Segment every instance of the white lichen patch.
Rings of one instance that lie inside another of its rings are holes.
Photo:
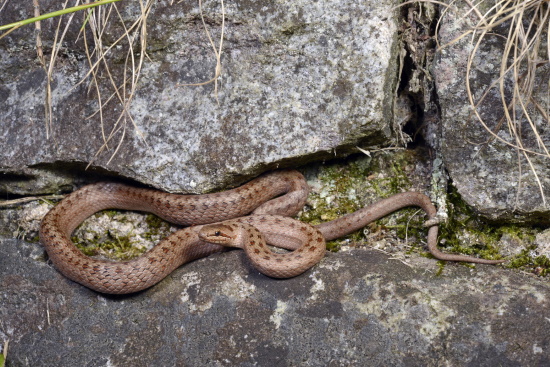
[[[513,302],[519,293],[522,294],[526,302],[529,299],[533,299],[536,303],[541,304],[548,303],[548,297],[546,293],[540,291],[536,286],[529,284],[518,285],[518,284],[511,283],[507,277],[501,277],[498,283],[489,282],[483,278],[476,278],[471,281],[475,283],[475,287],[468,287],[459,290],[472,292],[474,288],[479,293],[493,293],[495,288],[498,287],[499,301],[498,306],[494,304],[490,303],[480,305],[480,311],[484,313],[495,313],[500,316],[506,317],[508,310],[508,305]]]
[[[514,288],[517,289],[521,290],[523,294],[528,295],[526,294],[531,295],[535,298],[536,302],[540,304],[541,303],[546,302],[548,301],[548,297],[546,293],[541,292],[535,287],[531,285],[526,284],[519,287]]]
[[[381,284],[378,279],[369,276],[364,278],[365,282],[370,285],[375,292],[371,294],[366,302],[358,302],[355,293],[360,290],[349,288],[343,302],[345,308],[354,310],[369,316],[373,316],[390,331],[397,332],[402,329],[404,324],[411,325],[421,334],[429,340],[434,340],[451,326],[448,320],[455,315],[454,311],[439,300],[431,296],[429,292],[425,292],[421,289],[422,285],[418,284],[418,291],[409,294],[404,298],[398,294],[395,283]]]
[[[277,304],[275,309],[273,313],[270,317],[269,320],[275,324],[276,329],[280,328],[284,313],[288,307],[288,303],[278,300],[277,299]]]
[[[544,352],[543,348],[540,347],[536,344],[534,344],[533,347],[533,354],[542,354]]]
[[[30,240],[38,234],[41,221],[45,214],[50,210],[51,206],[43,202],[35,201],[20,207],[20,210],[14,211],[17,224],[17,228],[13,232],[13,237],[29,239]]]
[[[327,259],[326,258],[320,262],[317,266],[318,268],[323,269],[327,269],[331,271],[337,271],[341,268],[345,266],[342,261],[340,261],[335,258]]]
[[[499,304],[495,310],[497,315],[499,316],[503,316],[507,314],[508,310],[507,304]]]
[[[190,273],[183,274],[181,278],[184,286],[184,291],[181,293],[180,298],[181,302],[187,305],[188,308],[191,313],[204,312],[212,307],[212,303],[211,299],[206,300],[205,302],[199,303],[191,301],[191,297],[189,293],[190,288],[197,285],[201,283],[199,276],[197,272],[188,272]],[[197,291],[200,292],[200,289]]]
[[[432,340],[438,337],[443,333],[450,328],[451,324],[447,320],[451,319],[455,315],[455,311],[437,299],[430,296],[430,293],[419,292],[411,296],[419,301],[417,302],[424,302],[419,305],[423,310],[428,312],[423,315],[419,330],[423,335]]]
[[[314,283],[314,284],[310,289],[311,295],[308,300],[314,301],[317,299],[319,294],[323,295],[322,294],[325,289],[325,284],[321,277],[317,277],[318,273],[314,271],[310,276],[310,280],[311,278]]]
[[[219,284],[218,289],[218,293],[234,299],[240,301],[248,298],[254,294],[256,290],[256,287],[250,283],[245,281],[242,277],[234,273],[230,276],[226,278],[224,282]]]
[[[548,229],[536,235],[535,242],[536,246],[537,244],[536,256],[540,256],[542,255],[547,257],[550,258],[550,229]]]

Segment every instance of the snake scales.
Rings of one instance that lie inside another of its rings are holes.
[[[227,246],[243,248],[256,268],[266,275],[281,278],[293,277],[305,271],[320,261],[325,251],[325,240],[330,240],[343,236],[361,228],[373,221],[404,207],[419,206],[425,211],[430,219],[434,218],[436,209],[427,196],[414,192],[398,194],[335,220],[313,227],[288,217],[296,214],[305,204],[310,189],[303,176],[298,171],[282,170],[265,174],[240,187],[219,193],[199,195],[177,195],[115,183],[99,183],[86,186],[68,195],[45,216],[40,226],[40,239],[55,267],[67,277],[90,288],[103,293],[122,294],[135,292],[150,287],[161,280],[182,264],[224,250]],[[143,255],[130,261],[118,262],[89,258],[76,248],[70,237],[75,228],[87,217],[103,209],[119,209],[151,212],[168,221],[189,227],[172,233]],[[442,260],[497,264],[503,260],[488,260],[444,253],[437,249],[437,226],[431,226],[428,232],[428,247],[433,256]],[[265,242],[294,251],[284,254],[275,254],[265,246]]]

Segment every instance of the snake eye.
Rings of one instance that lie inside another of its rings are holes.
[[[215,231],[214,236],[220,236],[221,234],[221,232],[219,231]]]

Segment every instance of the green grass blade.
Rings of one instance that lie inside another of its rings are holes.
[[[111,3],[121,1],[119,0],[101,0],[93,3],[85,4],[49,13],[36,17],[27,19],[13,23],[5,25],[0,26],[0,31],[29,24],[46,19],[53,17],[59,16],[77,11],[94,7]]]

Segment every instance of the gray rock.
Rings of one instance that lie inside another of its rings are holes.
[[[449,263],[438,275],[439,266],[434,260],[417,257],[409,258],[406,264],[375,251],[361,249],[327,254],[320,264],[298,277],[286,280],[269,279],[252,269],[240,250],[219,254],[184,265],[156,286],[137,294],[121,297],[103,296],[66,279],[46,262],[40,245],[2,237],[0,264],[0,340],[10,339],[8,366],[108,366],[188,365],[193,366],[300,366],[424,366],[429,365],[482,366],[548,365],[550,361],[550,337],[547,317],[550,289],[548,282],[490,266],[468,267]]]
[[[499,140],[493,138],[475,117],[468,98],[465,81],[468,56],[472,50],[471,37],[467,36],[460,41],[442,49],[433,68],[442,115],[442,150],[445,163],[454,184],[465,201],[479,213],[491,220],[548,223],[550,211],[550,186],[549,157],[536,139],[525,116],[518,112],[518,122],[515,126],[521,136],[521,142],[524,148],[535,151],[544,155],[524,154]],[[517,145],[517,141],[503,120],[504,113],[498,84],[489,90],[489,85],[498,79],[506,35],[510,30],[508,21],[491,32],[480,45],[472,64],[470,81],[476,104],[485,92],[490,91],[478,110],[484,121],[502,140]],[[441,21],[439,35],[440,44],[445,45],[472,27],[478,20],[465,2],[453,2],[453,7]],[[543,69],[537,69],[539,74],[534,81],[533,99],[545,110],[548,105],[548,79]],[[529,108],[530,117],[538,128],[542,142],[548,147],[550,132],[546,127],[547,122],[532,104]],[[512,94],[511,80],[508,76],[504,89],[508,103]],[[485,13],[495,1],[483,2],[481,13]],[[542,194],[536,179],[540,180],[543,190]],[[470,16],[461,16],[470,10]],[[495,34],[505,35],[500,37]]]
[[[221,76],[215,93],[213,84],[202,86],[180,86],[210,80],[217,63],[205,34],[196,2],[154,2],[149,15],[147,52],[136,91],[126,84],[126,94],[133,93],[127,114],[122,113],[122,104],[113,99],[103,107],[103,127],[105,136],[116,130],[105,150],[95,86],[89,79],[77,85],[87,74],[88,65],[79,27],[87,13],[77,13],[63,42],[52,78],[52,125],[47,139],[44,110],[46,75],[36,58],[33,26],[22,28],[1,39],[0,76],[6,82],[0,92],[0,129],[4,137],[0,154],[0,170],[23,178],[1,188],[21,194],[23,183],[41,174],[28,173],[28,168],[82,171],[87,164],[172,192],[202,192],[243,180],[264,170],[347,153],[357,145],[374,146],[392,141],[393,100],[397,71],[395,60],[398,49],[396,12],[392,1],[362,2],[332,0],[314,3],[303,1],[269,3],[249,1],[225,3],[226,14]],[[128,62],[125,42],[109,51],[110,75],[119,87],[130,73],[124,66]],[[221,27],[221,10],[219,1],[205,1],[203,10],[210,32],[218,39]],[[46,59],[50,57],[57,19],[42,21],[42,42]],[[104,33],[104,51],[123,33],[114,11]],[[18,20],[22,13],[32,14],[32,3],[8,4],[3,14],[6,22]],[[138,3],[122,2],[116,5],[128,27],[140,13]],[[103,103],[113,94],[112,83],[104,68],[97,74]],[[29,185],[27,192],[51,192],[49,181]],[[40,4],[43,14],[59,6],[56,1],[44,1]],[[133,45],[136,65],[142,55],[138,34]],[[92,47],[91,31],[87,28],[88,45]],[[63,178],[51,180],[66,184]]]

